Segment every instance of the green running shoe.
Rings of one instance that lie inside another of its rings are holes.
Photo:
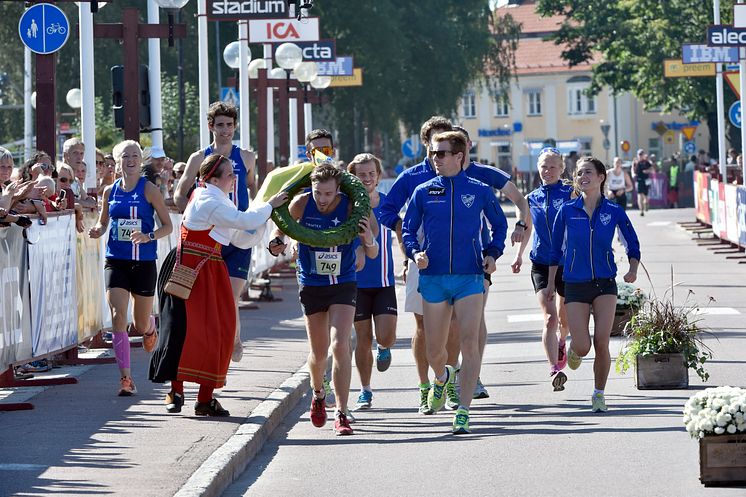
[[[436,379],[433,383],[428,396],[428,406],[431,411],[437,412],[444,406],[446,398],[445,392],[446,386],[447,386],[455,381],[455,371],[452,366],[446,365],[445,367],[447,375],[445,382],[441,384]]]
[[[428,399],[430,388],[429,386],[424,388],[420,386],[420,398],[419,413],[425,415],[432,415],[433,411],[428,407]]]
[[[607,412],[608,408],[605,402],[604,394],[599,393],[592,396],[592,412]]]
[[[571,370],[577,370],[580,366],[582,362],[582,358],[575,353],[571,347],[567,352],[567,364]]]
[[[325,375],[323,378],[323,387],[325,391],[325,397],[326,407],[332,408],[336,405],[334,392],[331,386],[329,381]]]
[[[453,422],[452,434],[456,435],[463,434],[467,434],[471,433],[469,426],[469,411],[463,408],[459,408],[456,412]]]
[[[452,383],[448,383],[446,386],[446,400],[445,405],[446,409],[453,411],[457,409],[459,405],[460,400],[459,393],[456,386]]]

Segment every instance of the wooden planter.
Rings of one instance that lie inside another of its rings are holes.
[[[746,484],[746,435],[742,434],[710,435],[699,440],[700,446],[700,482],[706,486],[718,486],[741,485]]]
[[[623,335],[624,326],[629,322],[632,316],[632,310],[627,307],[617,307],[611,331],[611,336],[619,336]]]
[[[645,356],[640,355],[636,356],[636,385],[638,389],[687,389],[689,385],[688,370],[685,364],[683,354],[656,354]]]

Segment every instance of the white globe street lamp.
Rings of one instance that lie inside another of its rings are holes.
[[[302,83],[308,83],[318,76],[318,67],[316,63],[311,61],[304,61],[298,64],[294,70],[295,75],[298,81]]]
[[[156,4],[161,8],[169,10],[169,9],[174,10],[178,10],[182,8],[187,4],[189,0],[155,0]]]
[[[254,79],[258,77],[258,69],[266,69],[267,65],[265,59],[259,58],[260,59],[255,59],[250,62],[248,66],[249,77]]]
[[[282,68],[277,67],[279,68],[273,68],[269,73],[269,77],[273,79],[282,79],[286,78],[287,74],[286,70]]]
[[[293,70],[302,62],[303,58],[302,49],[293,43],[283,43],[276,49],[275,58],[278,65],[285,70]]]
[[[331,83],[331,76],[326,76],[318,75],[310,81],[310,85],[317,90],[321,90],[325,89],[329,87]]]
[[[82,105],[82,96],[81,89],[77,88],[72,88],[67,92],[66,97],[66,101],[69,106],[74,109],[80,109]]]
[[[235,41],[228,44],[225,48],[223,52],[223,58],[225,62],[230,68],[235,69],[240,69],[240,41]],[[251,60],[251,53],[248,49],[248,59]]]
[[[31,93],[30,103],[31,103],[32,108],[36,109],[36,98],[37,94],[35,91]]]

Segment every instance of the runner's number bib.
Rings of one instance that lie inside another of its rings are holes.
[[[320,275],[328,275],[339,276],[340,274],[342,252],[314,252],[316,265],[316,273]]]
[[[137,231],[141,231],[142,223],[142,219],[118,219],[116,232],[118,241],[131,241],[131,236],[133,232]]]

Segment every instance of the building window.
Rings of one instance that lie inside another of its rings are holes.
[[[656,158],[660,157],[661,143],[661,138],[649,138],[648,149],[648,155],[656,155]]]
[[[580,149],[578,150],[579,156],[592,156],[592,138],[588,137],[577,137],[576,139],[580,145]]]
[[[462,98],[463,116],[465,118],[476,118],[476,97],[474,92],[469,92],[464,94]]]
[[[508,174],[512,174],[512,151],[510,142],[504,142],[495,142],[491,143],[491,147],[495,149],[494,162],[495,166]]]
[[[587,85],[573,85],[568,87],[568,114],[573,115],[592,114],[596,114],[596,105],[595,96],[589,96],[584,92],[590,87]]]
[[[500,95],[495,98],[495,106],[494,117],[509,117],[509,98],[505,95]]]
[[[528,116],[536,116],[541,115],[542,111],[541,106],[541,90],[531,90],[527,92],[528,98]]]

